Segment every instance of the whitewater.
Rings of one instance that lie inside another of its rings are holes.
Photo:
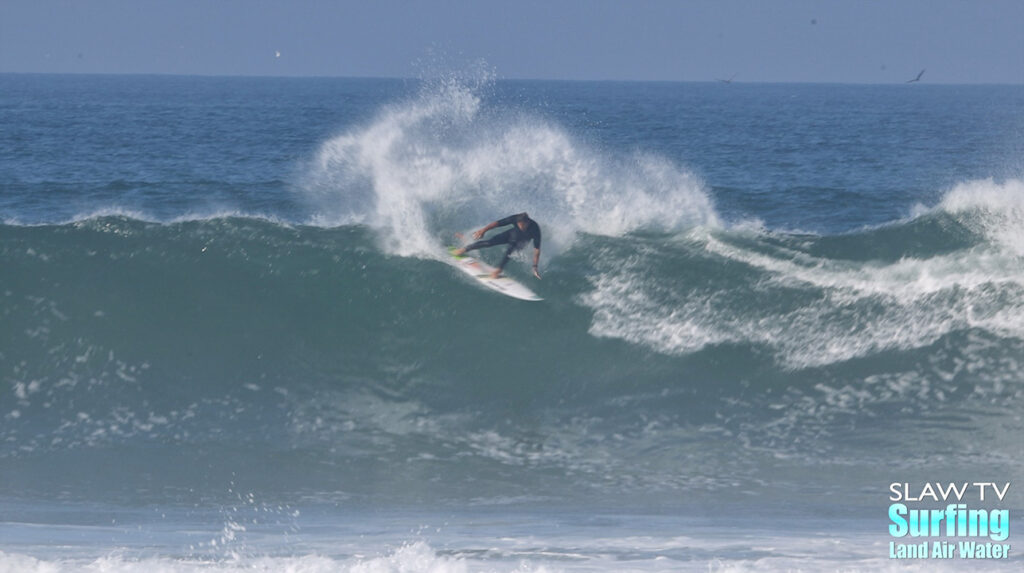
[[[536,571],[959,570],[963,562],[890,560],[886,517],[889,483],[953,480],[1020,482],[1024,343],[1024,155],[1023,90],[1011,87],[662,84],[504,81],[476,71],[423,80],[48,76],[0,75],[0,438],[0,571]],[[542,282],[532,278],[525,257],[506,268],[546,300],[528,305],[481,289],[443,261],[454,236],[525,210],[543,226]],[[1016,570],[1021,558],[972,563],[988,570]],[[1003,507],[1018,519],[1021,499],[1012,487]]]

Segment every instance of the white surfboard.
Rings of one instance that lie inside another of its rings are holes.
[[[468,255],[456,256],[454,252],[456,247],[449,247],[449,253],[453,265],[474,278],[483,285],[507,296],[526,301],[539,301],[543,300],[527,287],[511,278],[504,276],[497,278],[490,278],[495,268]]]

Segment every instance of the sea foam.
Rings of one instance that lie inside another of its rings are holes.
[[[687,256],[713,260],[715,269],[731,268],[736,274],[729,280],[709,287],[700,276],[670,284],[658,270],[663,260],[638,257],[605,265],[599,260],[591,277],[592,289],[579,299],[594,312],[591,335],[619,338],[668,354],[688,354],[717,344],[751,344],[769,347],[786,368],[816,367],[893,350],[906,350],[930,345],[951,332],[979,329],[1001,337],[1024,339],[1024,274],[1018,260],[1024,249],[1024,184],[1015,180],[1000,184],[987,180],[961,184],[949,191],[935,208],[915,210],[915,217],[878,229],[867,229],[842,238],[859,254],[878,232],[895,227],[905,235],[917,219],[951,216],[979,236],[974,245],[948,252],[900,257],[894,260],[862,260],[815,253],[818,238],[789,236],[765,230],[742,229],[692,233],[680,245]]]

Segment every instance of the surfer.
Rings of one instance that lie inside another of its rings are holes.
[[[532,240],[535,250],[532,269],[534,276],[539,279],[541,278],[538,271],[541,245],[541,232],[539,224],[533,220],[525,212],[506,217],[493,222],[474,232],[473,236],[477,241],[454,251],[455,256],[460,256],[472,250],[499,245],[507,244],[508,247],[500,263],[492,274],[492,278],[498,278],[512,253],[522,248]],[[506,230],[488,239],[480,240],[490,230],[509,225],[513,225],[511,229]]]

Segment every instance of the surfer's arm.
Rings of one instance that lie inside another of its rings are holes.
[[[534,275],[537,279],[542,279],[538,271],[538,266],[541,252],[539,248],[536,248],[534,258],[532,270]]]
[[[475,231],[473,235],[475,239],[481,239],[488,231],[493,229],[499,226],[499,221],[495,221],[480,229]]]
[[[519,217],[527,214],[525,213],[520,213],[511,215],[493,222],[478,231],[474,232],[474,237],[479,240],[486,232],[497,227],[501,227],[515,224]]]

